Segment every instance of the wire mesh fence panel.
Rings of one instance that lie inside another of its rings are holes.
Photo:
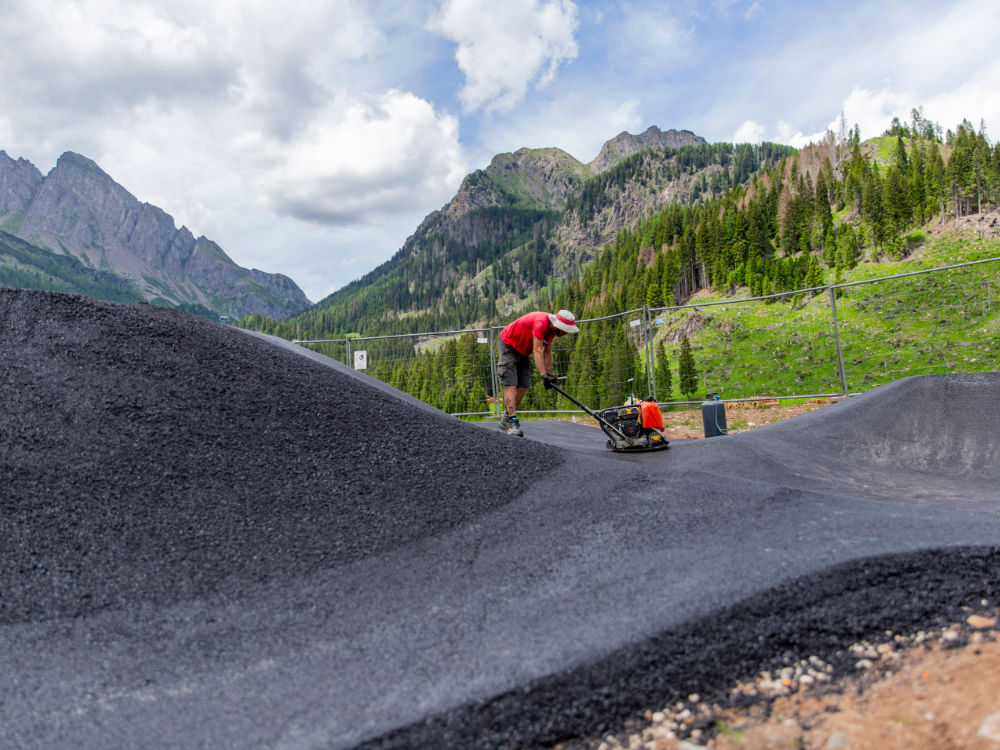
[[[579,333],[558,337],[552,342],[552,370],[559,376],[565,378],[560,387],[593,410],[622,404],[633,395],[638,397],[649,392],[651,387],[644,356],[647,330],[643,322],[644,311],[640,309],[598,319],[578,319]],[[531,355],[532,382],[521,403],[519,413],[581,412],[579,408],[555,392],[546,390],[539,377],[533,359]],[[498,327],[493,334],[499,348],[499,331]]]
[[[434,332],[401,336],[364,338],[351,340],[356,354],[364,350],[367,373],[448,413],[458,415],[489,414],[494,411],[495,390],[490,351],[490,333],[488,329],[463,332]]]
[[[346,339],[338,339],[334,340],[313,340],[299,341],[295,342],[311,350],[338,361],[344,364],[348,364],[348,348]]]
[[[839,288],[837,301],[845,368],[850,392],[859,392],[906,376],[924,374],[994,371],[1000,369],[1000,304],[997,299],[1000,288],[1000,262],[945,269],[931,273],[890,278],[867,284]]]
[[[579,320],[579,334],[557,337],[553,343],[553,372],[566,377],[562,387],[593,410],[623,404],[629,397],[655,395],[660,403],[700,400],[705,393],[718,392],[724,399],[795,398],[858,392],[913,374],[1000,371],[1000,258],[759,298],[630,311],[600,318]],[[504,405],[496,368],[501,327],[482,329],[298,342],[358,369],[451,414],[474,417],[500,414]],[[532,361],[533,381],[519,407],[521,413],[579,411],[577,406],[543,386]]]
[[[569,342],[572,346],[567,373],[569,386],[577,399],[594,409],[623,404],[631,395],[644,396],[649,392],[651,385],[647,376],[644,356],[646,331],[641,310],[601,319],[584,320],[580,322],[580,332]]]
[[[658,400],[663,402],[699,399],[707,392],[717,392],[727,399],[826,394],[840,392],[835,340],[827,295],[823,291],[702,306],[652,310],[654,369]],[[685,354],[685,339],[691,353]]]

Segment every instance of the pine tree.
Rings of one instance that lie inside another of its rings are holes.
[[[686,336],[681,340],[678,364],[678,381],[679,390],[690,400],[697,389],[698,381],[696,369],[690,343]]]
[[[647,287],[645,303],[647,307],[654,308],[662,306],[663,302],[658,281],[654,281]]]
[[[670,400],[672,393],[672,379],[669,359],[665,351],[664,343],[661,340],[654,349],[654,374],[656,382],[657,398],[662,401]]]

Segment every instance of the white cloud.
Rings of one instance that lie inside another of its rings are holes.
[[[994,74],[984,76],[982,81],[966,82],[956,87],[930,92],[920,92],[910,87],[896,88],[889,86],[876,90],[855,86],[843,101],[841,110],[850,129],[857,125],[863,139],[878,136],[889,127],[894,116],[908,124],[913,108],[922,109],[924,117],[940,125],[944,130],[953,129],[966,117],[978,128],[981,120],[990,123],[1000,124],[1000,86],[996,83],[1000,78],[1000,65],[993,63]],[[838,132],[840,113],[829,125],[830,130]],[[995,142],[997,133],[990,138]]]
[[[0,13],[5,39],[4,65],[0,67],[0,111],[17,111],[19,124],[9,145],[51,161],[71,143],[93,148],[95,131],[149,114],[155,105],[164,109],[203,107],[206,115],[215,118],[238,109],[244,119],[253,118],[280,135],[287,135],[334,90],[341,89],[348,80],[345,65],[371,53],[378,35],[373,24],[354,0],[298,4],[294,12],[264,0],[226,0],[210,3],[176,0],[153,3],[128,0],[82,0],[70,4],[56,0],[12,0]]]
[[[755,144],[760,143],[765,140],[764,131],[764,127],[758,122],[751,120],[747,120],[736,130],[731,139],[732,143],[748,143]]]
[[[481,166],[485,166],[495,153],[512,152],[522,147],[535,148],[558,147],[582,162],[587,163],[596,157],[605,141],[624,131],[639,133],[651,124],[643,121],[638,99],[618,101],[608,97],[572,93],[562,98],[550,101],[532,111],[519,111],[517,115],[494,120],[481,135],[483,148],[477,157]]]
[[[803,28],[795,39],[764,55],[743,61],[732,71],[740,87],[732,97],[722,98],[712,107],[710,121],[743,122],[737,132],[800,147],[822,139],[827,129],[838,131],[840,112],[844,112],[849,128],[858,125],[863,139],[878,136],[888,128],[894,116],[908,122],[912,108],[923,107],[924,116],[951,130],[966,116],[978,127],[981,118],[1000,135],[1000,59],[993,52],[995,41],[990,30],[1000,28],[1000,4],[960,0],[940,10],[933,23],[904,3],[882,7],[862,6],[846,12],[855,13],[855,22],[831,35],[826,28]],[[775,81],[781,85],[759,86],[758,81]],[[757,132],[749,128],[748,118],[759,126]]]
[[[775,142],[790,145],[796,148],[802,148],[812,143],[817,143],[821,141],[826,134],[826,130],[816,132],[809,134],[805,134],[800,130],[794,128],[786,122],[779,120],[776,129],[775,135],[768,140]]]
[[[763,12],[763,8],[760,2],[752,2],[744,14],[744,19],[749,21],[761,14]]]
[[[277,213],[309,221],[339,225],[365,223],[384,216],[444,203],[453,194],[467,170],[458,138],[458,121],[450,115],[438,116],[429,103],[410,94],[392,91],[382,96],[331,103],[293,141],[263,144],[262,151],[270,150],[274,167],[264,172],[258,181],[259,189]],[[252,152],[262,145],[253,144]]]
[[[890,85],[877,89],[855,86],[842,100],[839,111],[830,121],[826,129],[807,134],[779,118],[768,133],[765,126],[753,120],[746,120],[733,136],[735,142],[757,142],[769,140],[800,148],[823,139],[828,131],[839,132],[841,111],[850,130],[857,126],[863,139],[879,136],[889,128],[894,117],[908,124],[913,108],[922,109],[923,117],[940,125],[943,130],[955,129],[963,118],[969,119],[978,130],[981,120],[987,124],[987,134],[994,143],[1000,133],[989,133],[990,124],[1000,123],[1000,86],[992,82],[1000,79],[987,76],[985,81],[967,82],[957,87],[937,92],[923,94],[912,88],[894,88]]]
[[[0,150],[30,159],[45,173],[65,150],[87,155],[140,200],[158,205],[195,233],[211,237],[239,264],[290,275],[315,300],[393,254],[427,212],[440,207],[455,192],[466,169],[457,119],[414,94],[395,89],[380,78],[398,62],[366,3],[349,0],[317,0],[285,6],[266,0],[158,0],[154,3],[134,0],[11,0],[0,8],[5,47],[0,76]],[[398,28],[408,17],[390,9],[377,18]],[[402,48],[419,51],[419,40],[407,36]],[[352,268],[340,257],[356,259]]]
[[[570,0],[509,0],[500,3],[489,0],[445,0],[440,12],[430,19],[427,28],[459,44],[454,57],[467,79],[460,98],[467,112],[485,106],[489,109],[509,109],[522,100],[531,82],[542,88],[552,81],[560,64],[576,57],[578,50],[574,35],[578,24],[576,5]]]

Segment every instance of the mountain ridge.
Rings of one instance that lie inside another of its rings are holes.
[[[200,308],[218,315],[240,317],[258,312],[281,320],[309,308],[309,300],[289,277],[241,267],[229,258],[218,244],[203,236],[196,237],[186,226],[177,227],[172,216],[159,207],[138,200],[92,160],[69,150],[60,156],[55,167],[45,176],[25,158],[15,160],[0,150],[0,229],[36,247],[57,255],[67,255],[96,270],[110,272],[128,281],[142,299],[170,306]]]
[[[656,147],[667,148],[679,148],[686,145],[707,145],[707,140],[689,130],[674,130],[662,131],[655,126],[651,126],[641,134],[635,135],[624,131],[606,142],[597,157],[588,165],[594,174],[600,174],[613,166],[620,161],[641,151]]]
[[[559,148],[524,148],[495,155],[488,166],[466,175],[454,197],[441,208],[428,214],[399,250],[385,263],[318,302],[316,306],[295,318],[297,329],[325,335],[337,332],[403,333],[418,325],[428,329],[476,324],[510,314],[531,294],[551,284],[553,277],[565,278],[583,263],[593,260],[601,246],[610,242],[623,227],[636,223],[665,202],[694,200],[704,190],[721,190],[729,174],[707,163],[717,157],[706,140],[687,130],[662,130],[653,125],[638,135],[621,133],[605,143],[593,161],[585,164]],[[654,181],[662,181],[661,190],[649,190]],[[250,325],[269,325],[257,317]],[[691,149],[704,152],[691,158]],[[697,177],[707,168],[709,177]]]

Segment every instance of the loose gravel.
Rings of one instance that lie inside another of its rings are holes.
[[[688,713],[669,731],[703,732],[694,706],[766,698],[731,694],[740,681],[813,679],[856,671],[868,651],[890,642],[886,633],[915,633],[963,620],[979,603],[1000,601],[1000,524],[997,520],[1000,451],[991,436],[1000,413],[1000,375],[912,379],[753,433],[681,443],[635,460],[556,448],[465,424],[356,376],[255,336],[175,311],[143,305],[117,305],[51,293],[0,289],[0,661],[0,746],[91,748],[131,747],[151,736],[164,746],[451,748],[597,747],[610,733],[660,707]]]
[[[444,414],[421,410],[363,383],[239,331],[176,311],[147,305],[120,305],[53,293],[0,288],[0,535],[4,542],[0,581],[0,624],[91,615],[104,609],[168,603],[218,592],[236,596],[246,586],[339,566],[445,531],[506,503],[562,460],[556,450],[471,427]]]

